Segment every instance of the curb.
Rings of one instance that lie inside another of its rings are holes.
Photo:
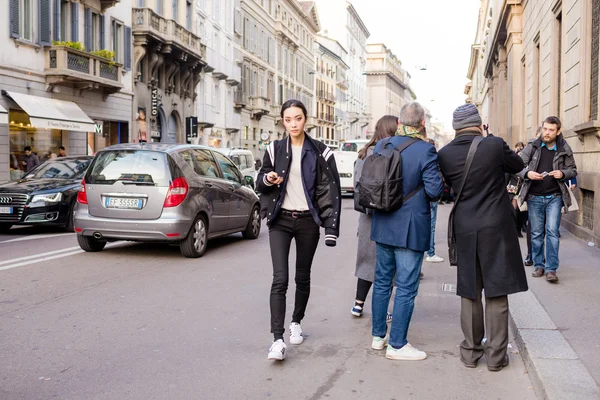
[[[543,307],[533,292],[529,291],[509,296],[509,324],[515,335],[515,340],[531,380],[536,394],[539,399],[557,400],[595,400],[600,399],[600,389],[587,369]]]

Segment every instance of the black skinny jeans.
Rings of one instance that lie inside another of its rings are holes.
[[[292,238],[296,240],[296,266],[295,281],[296,285],[295,300],[295,306],[292,318],[292,322],[300,323],[304,317],[310,293],[310,277],[312,262],[318,245],[320,234],[319,227],[310,216],[297,218],[281,213],[269,230],[269,235],[271,255],[273,266],[273,279],[270,296],[271,322],[271,331],[277,338],[285,332],[284,324],[286,308],[286,296],[289,278],[289,255]]]

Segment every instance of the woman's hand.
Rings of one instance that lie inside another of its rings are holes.
[[[277,173],[274,171],[272,171],[267,174],[267,179],[271,184],[278,185],[282,183],[283,181],[283,177],[279,177]]]

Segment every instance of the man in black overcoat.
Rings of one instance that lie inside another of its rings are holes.
[[[473,368],[485,353],[489,371],[499,371],[508,364],[507,346],[508,342],[508,302],[507,295],[528,290],[511,202],[506,189],[505,174],[517,174],[524,168],[524,161],[499,137],[489,136],[483,138],[476,152],[459,201],[455,198],[454,230],[456,239],[457,259],[457,293],[461,298],[461,323],[464,339],[460,346],[461,360],[465,366]],[[444,178],[457,194],[461,185],[467,157],[472,141],[483,132],[482,120],[474,104],[466,104],[455,109],[452,126],[456,132],[455,139],[439,151],[439,162]],[[482,300],[482,289],[486,298],[485,323],[487,327],[487,341],[484,347],[481,343],[485,333]]]

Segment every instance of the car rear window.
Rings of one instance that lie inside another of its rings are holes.
[[[113,150],[109,151],[102,151],[96,157],[86,180],[89,184],[113,184],[118,181],[131,182],[138,184],[144,184],[160,186],[169,186],[171,177],[166,154],[161,152],[145,150]]]

